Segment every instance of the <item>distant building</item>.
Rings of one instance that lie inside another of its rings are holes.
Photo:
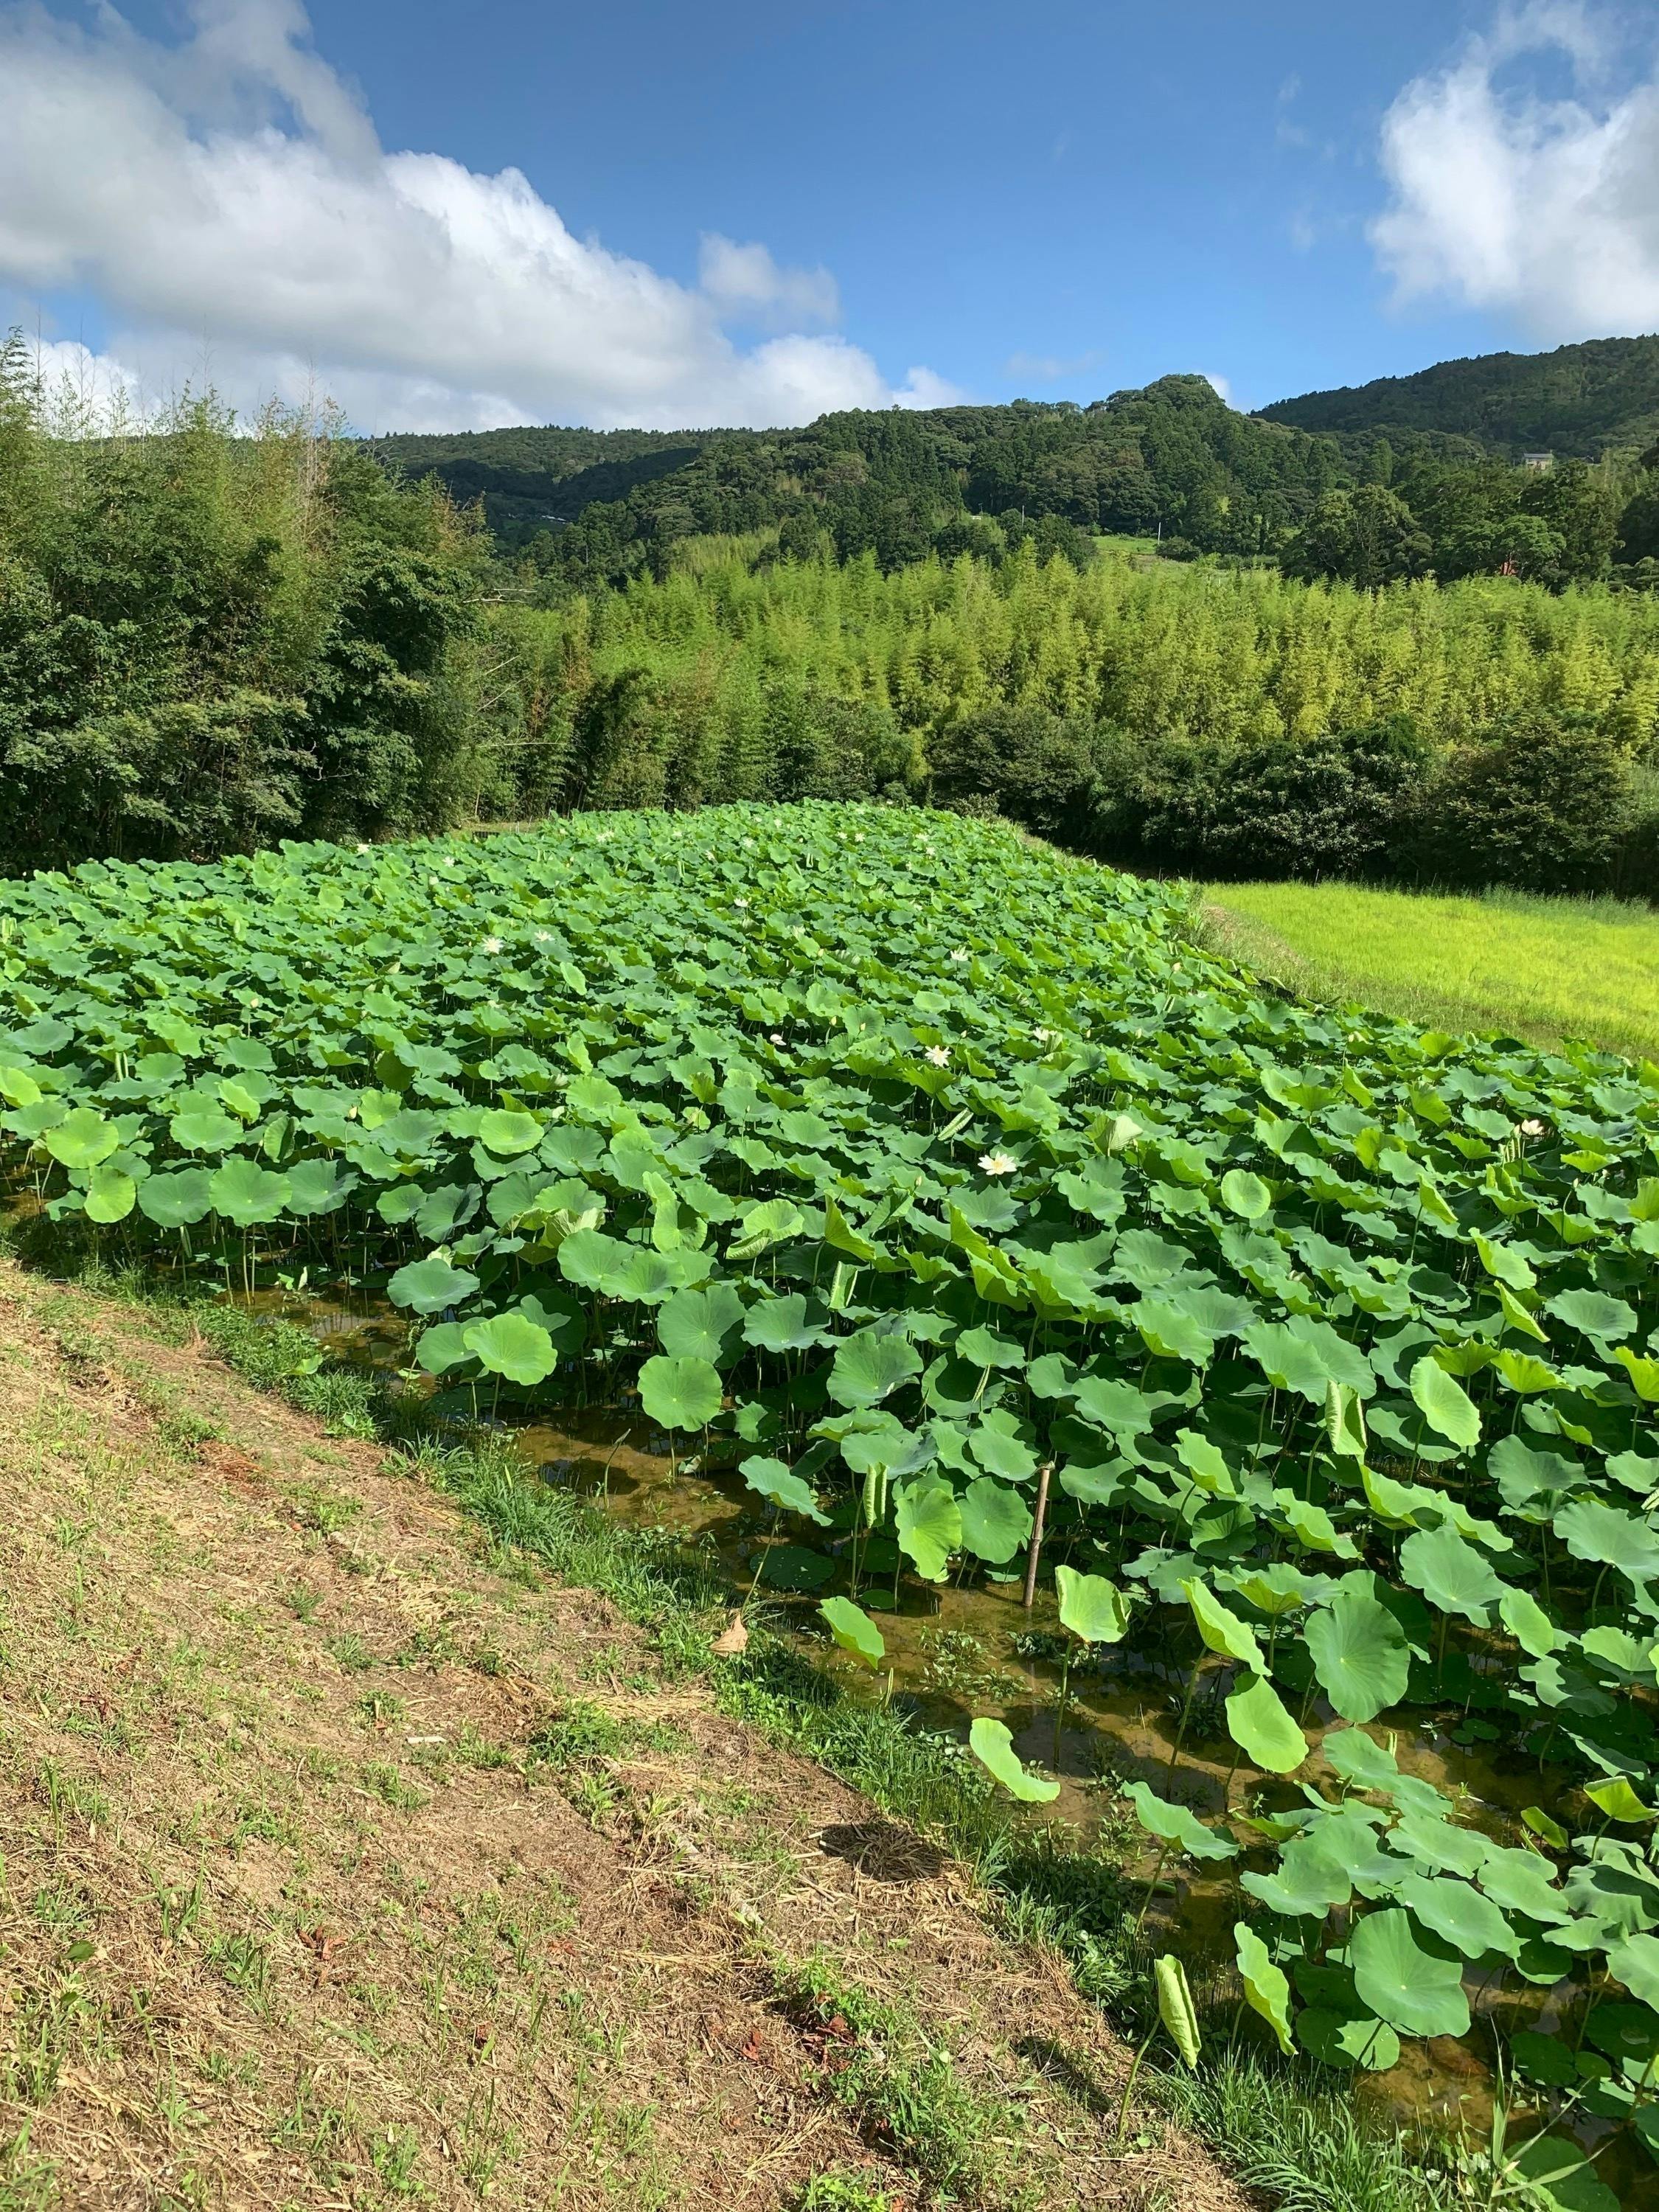
[[[1553,470],[1553,452],[1526,452],[1522,457],[1522,467],[1529,472],[1547,473]]]

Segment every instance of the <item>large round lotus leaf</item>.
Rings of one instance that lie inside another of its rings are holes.
[[[1248,1170],[1232,1170],[1223,1176],[1220,1187],[1221,1200],[1230,1211],[1248,1221],[1255,1222],[1262,1218],[1272,1210],[1272,1192],[1262,1178]]]
[[[151,1174],[139,1184],[137,1197],[137,1211],[162,1228],[175,1229],[193,1224],[204,1219],[212,1208],[209,1192],[210,1176],[206,1170],[192,1169],[168,1174]]]
[[[1192,1856],[1204,1860],[1222,1860],[1237,1856],[1238,1846],[1231,1838],[1204,1826],[1188,1808],[1158,1797],[1144,1782],[1127,1784],[1122,1794],[1133,1803],[1140,1826],[1163,1844],[1171,1844]]]
[[[1004,1723],[993,1718],[981,1717],[974,1719],[969,1731],[969,1748],[994,1779],[1014,1797],[1024,1802],[1050,1802],[1059,1795],[1060,1783],[1028,1771],[1014,1752],[1011,1733]]]
[[[804,1225],[804,1216],[790,1200],[775,1199],[757,1202],[744,1208],[739,1221],[738,1235],[727,1249],[727,1259],[735,1263],[745,1263],[759,1255],[773,1245],[798,1234]]]
[[[117,1127],[89,1107],[75,1108],[43,1135],[40,1141],[53,1158],[71,1170],[87,1170],[94,1168],[116,1151],[121,1140]]]
[[[1570,2088],[1580,2081],[1571,2047],[1557,2037],[1524,2030],[1511,2036],[1509,2051],[1517,2069],[1528,2078],[1555,2088]]]
[[[1329,1766],[1352,1787],[1368,1791],[1392,1791],[1400,1777],[1394,1753],[1355,1726],[1328,1732],[1319,1747]]]
[[[807,1298],[803,1293],[793,1292],[763,1299],[749,1308],[744,1316],[742,1334],[746,1343],[775,1354],[808,1348],[823,1340],[825,1328],[811,1316]]]
[[[1348,1942],[1348,1958],[1359,2000],[1401,2033],[1416,2036],[1463,2035],[1469,2030],[1470,2016],[1459,1962],[1425,1949],[1416,1936],[1409,1913],[1389,1906],[1365,1915],[1352,1929]]]
[[[606,1295],[634,1304],[660,1305],[683,1286],[685,1279],[678,1263],[681,1254],[666,1255],[640,1246],[623,1246],[623,1257],[606,1269],[600,1284]]]
[[[359,1178],[332,1160],[316,1158],[295,1162],[288,1170],[289,1184],[289,1211],[296,1216],[306,1217],[337,1212],[358,1186]]]
[[[948,1483],[926,1477],[902,1487],[896,1495],[896,1531],[899,1547],[912,1561],[923,1578],[936,1581],[945,1579],[951,1555],[961,1547],[963,1534],[962,1515],[957,1497]]]
[[[799,1514],[822,1526],[829,1526],[829,1516],[823,1513],[811,1486],[784,1462],[774,1457],[760,1456],[745,1460],[741,1469],[747,1486],[781,1508]]]
[[[760,1571],[760,1580],[769,1587],[793,1591],[810,1591],[819,1588],[837,1571],[837,1562],[825,1554],[788,1544],[773,1547],[765,1553]]]
[[[169,1125],[173,1142],[184,1151],[222,1152],[240,1141],[244,1134],[243,1124],[217,1108],[191,1108],[175,1115]]]
[[[1063,1626],[1087,1644],[1110,1644],[1121,1641],[1129,1626],[1130,1612],[1127,1597],[1108,1577],[1075,1571],[1064,1563],[1055,1569],[1060,1618]]]
[[[469,1325],[459,1322],[434,1323],[422,1330],[416,1351],[416,1364],[425,1372],[435,1376],[443,1375],[471,1358],[465,1340]]]
[[[436,1255],[406,1265],[392,1275],[387,1293],[394,1304],[421,1315],[434,1314],[459,1304],[478,1287],[479,1277]]]
[[[1032,1513],[1016,1492],[986,1476],[970,1482],[959,1500],[963,1547],[975,1557],[994,1565],[1008,1562],[1028,1542],[1033,1525]]]
[[[465,1347],[487,1370],[523,1388],[532,1388],[555,1371],[558,1356],[549,1332],[517,1314],[507,1312],[467,1326],[464,1336]]]
[[[275,1220],[286,1208],[289,1186],[286,1175],[260,1166],[247,1158],[240,1157],[228,1160],[209,1177],[209,1193],[214,1210],[241,1227]]]
[[[1572,1289],[1548,1300],[1544,1310],[1583,1334],[1604,1343],[1629,1337],[1636,1325],[1637,1315],[1626,1302],[1600,1293]]]
[[[1468,1882],[1446,1875],[1432,1877],[1413,1874],[1404,1878],[1395,1893],[1399,1902],[1408,1908],[1424,1925],[1471,1960],[1494,1953],[1510,1958],[1518,1954],[1520,1941],[1498,1906]]]
[[[1480,1412],[1462,1386],[1431,1353],[1416,1361],[1410,1374],[1411,1395],[1430,1427],[1462,1449],[1471,1449],[1480,1440],[1481,1425]]]
[[[957,1356],[982,1369],[1017,1369],[1024,1365],[1026,1356],[1020,1343],[980,1326],[959,1333],[953,1347]]]
[[[107,1164],[94,1170],[83,1206],[88,1219],[106,1225],[123,1219],[133,1210],[138,1186],[134,1176]]]
[[[1484,1624],[1492,1606],[1501,1598],[1504,1587],[1484,1556],[1446,1523],[1431,1531],[1419,1531],[1408,1537],[1401,1547],[1400,1562],[1402,1577],[1440,1610]]]
[[[1576,1558],[1595,1563],[1614,1565],[1632,1580],[1645,1580],[1659,1575],[1659,1534],[1644,1520],[1599,1501],[1580,1499],[1565,1507],[1554,1516],[1554,1530]]]
[[[1501,1594],[1498,1607],[1500,1620],[1528,1654],[1534,1658],[1547,1657],[1562,1640],[1551,1619],[1529,1592],[1509,1586]]]
[[[988,1473],[1011,1482],[1025,1482],[1036,1473],[1037,1463],[1036,1453],[1019,1434],[1002,1424],[1001,1416],[994,1414],[975,1426],[967,1438],[967,1448],[975,1461]]]
[[[1179,1584],[1193,1611],[1194,1620],[1203,1642],[1210,1650],[1248,1666],[1254,1674],[1265,1674],[1266,1662],[1254,1632],[1248,1624],[1215,1598],[1202,1582],[1194,1578],[1184,1580]]]
[[[1225,1709],[1229,1733],[1248,1759],[1263,1771],[1283,1774],[1293,1771],[1306,1758],[1308,1747],[1301,1730],[1270,1683],[1263,1675],[1250,1674],[1226,1696]]]
[[[478,1118],[477,1141],[489,1152],[501,1158],[516,1157],[536,1147],[542,1136],[542,1124],[529,1112],[507,1109],[488,1109]]]
[[[1271,2027],[1285,2056],[1291,2056],[1293,2051],[1290,2021],[1290,1984],[1282,1970],[1272,1961],[1266,1945],[1246,1922],[1235,1923],[1236,1960],[1246,2002]]]
[[[673,1293],[657,1311],[657,1334],[663,1351],[672,1356],[699,1357],[719,1365],[728,1347],[728,1342],[744,1318],[744,1304],[734,1285],[722,1281],[702,1290],[683,1289]]]
[[[1133,1307],[1133,1322],[1147,1348],[1155,1357],[1181,1360],[1195,1366],[1206,1366],[1215,1350],[1215,1338],[1194,1316],[1171,1300],[1143,1298]]]
[[[839,1405],[854,1408],[875,1406],[921,1372],[922,1362],[914,1345],[904,1336],[864,1328],[840,1341],[828,1378],[829,1395]]]
[[[819,1610],[836,1644],[872,1668],[878,1667],[884,1657],[887,1647],[877,1625],[856,1603],[839,1595],[820,1601]]]
[[[1303,1628],[1304,1639],[1313,1659],[1316,1678],[1337,1713],[1352,1723],[1370,1721],[1404,1696],[1409,1675],[1410,1651],[1406,1635],[1392,1612],[1365,1586],[1370,1577],[1347,1577],[1328,1605],[1310,1613]]]
[[[1314,1603],[1329,1585],[1322,1578],[1310,1576],[1287,1561],[1237,1572],[1231,1578],[1233,1590],[1260,1611],[1272,1616],[1280,1616]]]
[[[545,1330],[561,1352],[580,1350],[586,1338],[586,1316],[580,1306],[552,1285],[544,1284],[538,1294],[529,1295],[520,1300],[517,1310],[526,1320]]]
[[[724,1398],[720,1374],[708,1360],[695,1357],[672,1358],[658,1354],[645,1362],[639,1373],[639,1389],[644,1410],[662,1428],[690,1431],[707,1425],[720,1413]]]
[[[1550,2212],[1620,2212],[1620,2199],[1613,2189],[1597,2179],[1585,2148],[1570,2137],[1553,2133],[1532,2136],[1511,2157],[1512,2170],[1530,2190],[1533,2202]]]
[[[1659,2013],[1659,1938],[1640,1931],[1629,1934],[1609,1948],[1607,1960],[1607,1971],[1644,2002]]]
[[[1401,2045],[1395,2031],[1386,2021],[1364,2013],[1343,2014],[1311,2007],[1299,2014],[1296,2021],[1297,2042],[1321,2063],[1331,2068],[1346,2070],[1358,2067],[1369,2071],[1387,2072],[1400,2062]]]

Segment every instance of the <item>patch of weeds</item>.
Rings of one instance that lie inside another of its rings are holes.
[[[352,1673],[367,1671],[375,1664],[374,1657],[360,1634],[348,1632],[330,1640],[325,1647],[344,1672]]]
[[[343,1531],[361,1516],[364,1510],[362,1501],[321,1487],[310,1486],[291,1493],[295,1516],[301,1527],[326,1536]]]
[[[991,2185],[986,2146],[1021,2132],[1024,2122],[1017,2106],[978,2097],[959,2081],[951,2051],[932,2039],[914,2015],[846,1982],[830,1962],[818,1955],[797,1969],[775,1969],[778,1995],[796,2026],[823,2051],[823,2087],[899,2157],[938,2190],[984,2197]]]
[[[532,1739],[530,1749],[534,1758],[562,1771],[599,1759],[620,1758],[631,1751],[646,1748],[666,1752],[680,1747],[684,1741],[684,1733],[667,1723],[644,1723],[615,1716],[585,1700],[572,1701],[560,1717],[548,1724]]]
[[[374,2136],[370,2142],[370,2156],[374,2169],[383,2187],[392,2197],[406,2199],[427,2196],[430,2193],[416,2173],[420,2154],[420,2140],[414,2129],[404,2126]]]
[[[195,1930],[201,1919],[204,1903],[203,1881],[199,1871],[189,1887],[160,1888],[156,1891],[162,1936],[171,1942]]]
[[[893,2192],[860,2175],[829,2172],[812,2179],[792,2205],[791,2212],[901,2212],[902,2200]]]
[[[109,1819],[109,1806],[107,1799],[92,1778],[70,1773],[52,1759],[43,1760],[36,1778],[35,1794],[51,1812],[56,1840],[62,1843],[70,1820],[79,1821],[90,1838]]]
[[[221,1425],[187,1410],[152,1401],[149,1394],[141,1391],[139,1395],[155,1419],[162,1443],[178,1457],[187,1459],[194,1456],[204,1444],[222,1435]]]
[[[37,1888],[31,1903],[32,1914],[46,1932],[70,1942],[82,1935],[92,1925],[93,1911],[91,1898],[84,1889],[59,1881]]]
[[[441,1623],[416,1630],[392,1656],[392,1663],[401,1668],[424,1662],[432,1670],[448,1664],[459,1663],[462,1654],[452,1631]]]
[[[423,1808],[429,1802],[428,1796],[405,1781],[396,1766],[386,1762],[373,1762],[363,1766],[360,1772],[364,1787],[393,1809],[413,1811]]]
[[[14,2012],[15,2028],[12,2045],[0,2067],[6,2096],[21,2104],[41,2106],[55,2094],[71,2043],[77,2039],[90,2008],[88,1995],[78,1978],[72,1974],[55,1983],[25,1990]]]
[[[295,1583],[286,1594],[287,1601],[297,1618],[306,1626],[313,1622],[323,1603],[323,1594],[303,1583]]]
[[[405,1700],[393,1694],[377,1691],[368,1692],[356,1701],[353,1709],[370,1727],[383,1727],[404,1717],[407,1711]]]
[[[318,2076],[313,2072],[303,2076],[295,2093],[294,2103],[272,2131],[271,2139],[276,2147],[303,2156],[325,2186],[336,2187],[354,2163],[349,2156],[356,2130],[356,2115],[349,2100],[341,2105],[332,2104],[324,2094]]]
[[[459,1763],[477,1771],[495,1771],[514,1765],[515,1753],[512,1747],[490,1741],[470,1722],[463,1723],[454,1740],[452,1754]]]
[[[0,2212],[50,2212],[64,2202],[58,2185],[58,2169],[51,2161],[34,2157],[30,2148],[30,2123],[26,2120],[13,2136],[0,2143]]]
[[[234,1855],[246,1841],[259,1840],[291,1847],[299,1842],[299,1832],[293,1820],[264,1802],[239,1806],[225,1838],[225,1848]]]
[[[271,1965],[269,1950],[257,1937],[243,1933],[209,1937],[204,1946],[204,1957],[228,1983],[246,1996],[257,2011],[264,2011]]]
[[[301,1761],[301,1772],[307,1782],[327,1784],[337,1781],[343,1771],[341,1762],[313,1746],[307,1747]]]

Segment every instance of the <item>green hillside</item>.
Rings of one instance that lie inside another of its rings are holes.
[[[1607,451],[1640,451],[1659,441],[1659,335],[1591,340],[1536,356],[1504,352],[1442,362],[1410,376],[1378,379],[1362,386],[1304,394],[1264,408],[1264,418],[1304,430],[1349,439],[1377,433],[1432,434],[1474,441],[1513,461],[1529,450],[1595,459]]]
[[[1012,538],[1035,534],[1066,550],[1069,533],[1158,532],[1200,550],[1251,555],[1273,548],[1342,471],[1334,445],[1231,410],[1202,377],[1173,376],[1088,405],[1035,403],[832,414],[794,430],[665,433],[517,428],[455,437],[393,437],[375,441],[374,451],[414,476],[435,472],[459,499],[483,499],[489,526],[508,547],[533,546],[538,563],[582,583],[617,580],[660,562],[667,547],[688,536],[780,531],[786,550],[812,551],[825,532],[842,558],[872,550],[887,567],[940,550],[993,551]]]

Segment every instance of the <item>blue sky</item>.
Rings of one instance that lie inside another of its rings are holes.
[[[153,402],[185,378],[213,377],[240,404],[320,384],[366,428],[519,421],[799,421],[824,405],[1030,396],[1087,399],[1176,368],[1210,373],[1243,405],[1470,353],[1659,326],[1659,9],[1570,4],[1231,4],[997,6],[940,0],[720,0],[697,9],[625,0],[599,9],[525,1],[212,0],[111,10],[0,0],[0,308],[40,331],[52,365]]]

